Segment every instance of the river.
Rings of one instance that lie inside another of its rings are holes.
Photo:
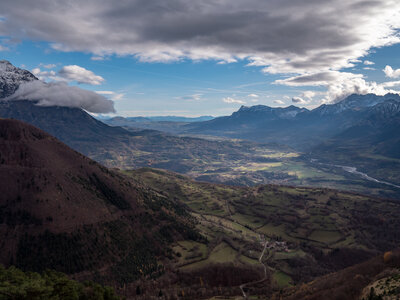
[[[365,173],[359,171],[358,172],[356,167],[340,165],[324,163],[319,162],[317,159],[311,159],[311,162],[314,163],[321,165],[323,165],[333,167],[340,168],[347,172],[358,175],[363,178],[367,180],[382,184],[383,184],[397,188],[399,188],[400,190],[400,186],[384,181],[382,181],[372,177]]]

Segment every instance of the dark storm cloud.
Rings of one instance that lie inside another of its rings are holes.
[[[370,48],[400,42],[395,30],[399,27],[399,2],[394,0],[379,1],[343,0],[320,1],[314,0],[251,0],[247,1],[217,0],[189,1],[180,0],[154,1],[135,0],[129,1],[101,1],[89,0],[85,1],[23,0],[3,0],[0,4],[0,32],[5,36],[16,38],[28,38],[52,42],[54,48],[65,51],[73,50],[90,52],[98,56],[114,54],[123,55],[134,55],[145,61],[171,61],[187,58],[196,60],[201,59],[215,59],[229,62],[237,59],[248,58],[253,65],[266,66],[265,71],[273,73],[295,73],[314,72],[351,66],[351,61],[365,55]]]

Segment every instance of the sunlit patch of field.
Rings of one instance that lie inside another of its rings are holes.
[[[279,288],[282,288],[291,285],[292,280],[290,276],[281,271],[277,271],[273,273],[273,278],[276,282]]]
[[[289,175],[297,177],[298,180],[310,179],[317,180],[345,180],[345,176],[333,174],[330,172],[326,172],[320,169],[301,161],[285,161],[279,169],[276,169],[276,171],[286,172]]]
[[[231,168],[235,171],[243,171],[241,172],[248,171],[259,171],[268,170],[272,168],[280,167],[282,164],[282,162],[272,162],[270,163],[252,163],[241,165],[237,167]]]
[[[238,252],[234,249],[230,247],[227,243],[223,242],[222,242],[213,249],[209,255],[207,259],[184,266],[180,269],[185,270],[204,267],[210,264],[219,263],[234,263],[238,261],[237,259],[238,257]]]
[[[267,158],[276,158],[280,159],[285,158],[292,158],[299,157],[300,155],[299,153],[293,152],[270,152],[266,154],[262,154],[261,156]]]

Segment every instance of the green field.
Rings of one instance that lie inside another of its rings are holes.
[[[360,176],[351,174],[341,169],[311,162],[307,156],[286,146],[271,144],[260,144],[248,141],[234,139],[211,137],[201,138],[168,136],[159,132],[133,136],[132,141],[135,147],[127,153],[121,150],[113,152],[97,154],[94,158],[109,167],[116,167],[126,170],[142,167],[158,168],[180,173],[200,181],[242,186],[253,186],[261,184],[280,184],[296,186],[317,187],[326,187],[335,189],[398,199],[400,198],[400,189],[382,184],[373,183]],[[398,182],[398,175],[395,167],[390,167],[400,164],[399,160],[373,154],[365,148],[356,155],[361,158],[360,163],[357,167],[374,177],[386,179],[393,182]],[[352,166],[352,156],[339,153],[326,157],[322,156],[320,160],[335,164],[343,164]],[[154,150],[154,142],[157,138],[158,148]],[[382,168],[378,166],[386,166]]]
[[[284,273],[285,272],[279,271],[277,271],[273,273],[273,278],[276,282],[279,288],[282,288],[290,285],[292,281],[291,277]]]
[[[258,260],[263,250],[264,240],[270,244],[261,261],[272,269],[272,277],[278,288],[297,282],[298,278],[312,278],[313,274],[318,275],[331,272],[323,263],[320,265],[315,255],[329,255],[338,251],[358,251],[362,253],[374,253],[397,247],[400,242],[398,233],[400,205],[397,201],[381,200],[358,194],[342,192],[323,188],[309,188],[272,185],[252,187],[226,186],[193,181],[186,177],[165,171],[150,169],[142,169],[134,171],[126,171],[125,174],[151,187],[161,195],[185,204],[197,220],[197,228],[208,241],[203,243],[188,241],[179,241],[173,248],[175,266],[183,272],[194,272],[217,264],[261,268]],[[339,255],[336,263],[342,263]],[[333,262],[337,259],[332,255]]]
[[[207,259],[202,261],[198,262],[182,267],[183,270],[190,268],[190,269],[194,268],[198,268],[206,266],[209,264],[218,263],[233,263],[239,261],[237,260],[238,252],[225,243],[221,243],[214,248],[209,255]]]

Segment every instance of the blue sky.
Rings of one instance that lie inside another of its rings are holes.
[[[129,116],[171,115],[188,116],[212,115],[216,116],[230,114],[242,105],[301,106],[312,108],[324,103],[335,102],[354,92],[365,93],[369,92],[382,93],[400,90],[400,70],[399,5],[394,1],[381,1],[386,5],[359,8],[362,1],[349,1],[358,8],[350,13],[337,12],[337,18],[328,19],[323,15],[327,9],[336,10],[335,5],[320,7],[321,15],[313,1],[303,1],[304,17],[299,17],[299,8],[284,2],[270,1],[266,7],[263,1],[250,1],[249,6],[254,8],[254,16],[246,20],[250,8],[239,5],[226,7],[222,4],[214,6],[213,1],[203,1],[204,6],[192,7],[177,0],[166,1],[164,6],[149,9],[140,1],[131,1],[132,16],[127,8],[116,9],[109,3],[100,8],[88,5],[79,9],[79,1],[71,1],[71,7],[65,8],[62,1],[49,2],[44,0],[37,2],[29,13],[22,10],[23,1],[5,1],[0,4],[0,50],[1,57],[20,67],[30,70],[47,82],[60,80],[87,90],[96,91],[113,100],[118,115]],[[139,4],[143,11],[140,17],[140,23],[131,22]],[[321,32],[307,24],[313,21],[328,29]],[[154,25],[154,13],[160,15],[164,21]],[[365,14],[373,16],[377,13],[379,17],[373,21],[365,19]],[[269,20],[273,17],[273,22],[283,24],[270,29]],[[185,16],[195,14],[191,19],[182,21],[181,9]],[[66,9],[63,20],[59,19],[60,8]],[[214,19],[214,10],[222,10],[218,17]],[[259,32],[259,25],[269,25],[265,30]],[[343,28],[349,28],[350,23],[352,31],[343,33]],[[63,69],[69,66],[79,66],[79,69]],[[302,25],[303,30],[293,34]],[[265,8],[265,15],[258,12]],[[258,34],[260,38],[248,38]],[[387,65],[392,68],[382,71]],[[87,80],[82,78],[77,76],[88,76]],[[356,25],[354,17],[360,20]],[[271,11],[276,12],[271,18]]]

